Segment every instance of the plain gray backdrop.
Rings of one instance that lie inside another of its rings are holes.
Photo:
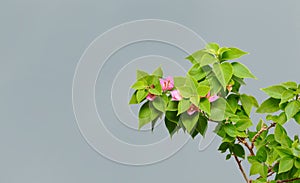
[[[246,1],[238,0],[190,0],[186,1],[132,0],[125,1],[119,0],[96,1],[86,0],[53,0],[49,1],[41,0],[0,0],[0,123],[0,183],[80,183],[84,182],[93,183],[105,182],[109,183],[122,182],[126,183],[139,182],[147,183],[158,182],[230,182],[239,183],[243,181],[234,161],[226,162],[224,155],[218,153],[217,148],[220,140],[216,139],[210,147],[202,152],[198,152],[198,140],[191,141],[180,151],[169,159],[153,165],[139,167],[122,165],[109,160],[96,153],[85,141],[80,133],[76,123],[72,108],[72,81],[76,66],[83,52],[96,37],[110,28],[122,23],[139,19],[151,18],[169,20],[185,25],[201,35],[208,42],[213,41],[225,46],[237,46],[251,53],[243,58],[244,62],[260,80],[248,80],[248,84],[243,91],[254,95],[261,101],[267,97],[258,88],[288,80],[293,80],[299,82],[300,24],[300,1],[296,0],[283,1],[267,0],[263,1],[259,0]],[[123,64],[144,53],[179,57],[184,55],[171,48],[158,49],[156,44],[146,43],[142,46],[134,45],[122,51],[115,58],[126,58]],[[111,130],[117,132],[119,136],[131,142],[130,132],[120,125],[111,125]],[[111,69],[120,67],[117,62],[110,61],[105,65],[103,75]],[[292,122],[287,126],[295,133],[299,133],[299,128]],[[97,97],[97,104],[101,105],[101,97]]]

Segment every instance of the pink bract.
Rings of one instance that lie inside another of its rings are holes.
[[[170,100],[174,101],[178,101],[182,99],[182,95],[181,97],[179,90],[174,90],[170,92],[172,97],[172,99]]]
[[[163,91],[172,90],[174,87],[174,82],[173,77],[169,76],[168,77],[164,79],[160,79],[160,83]]]
[[[150,100],[148,101],[153,101],[156,97],[156,95],[149,93],[146,97],[146,99]]]

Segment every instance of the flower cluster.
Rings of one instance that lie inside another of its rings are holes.
[[[160,84],[163,92],[167,94],[168,95],[170,94],[172,98],[170,99],[173,101],[179,101],[183,99],[183,97],[178,89],[174,89],[174,80],[172,76],[169,76],[165,78],[159,78]],[[191,104],[187,111],[188,115],[192,115],[196,112],[200,112],[200,110],[195,104]],[[217,100],[219,97],[217,94],[211,95],[209,91],[208,94],[204,97],[206,98],[210,101],[208,102],[213,102]],[[157,95],[150,93],[147,94],[146,99],[150,101],[154,101]],[[201,96],[200,98],[202,98]]]

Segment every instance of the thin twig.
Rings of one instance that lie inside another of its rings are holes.
[[[292,182],[296,180],[300,180],[300,178],[294,178],[292,179],[282,180],[278,180],[277,183],[281,183]]]
[[[257,139],[263,132],[268,130],[276,125],[276,123],[272,123],[269,127],[265,127],[265,126],[260,129],[257,133],[258,134],[254,134],[256,135],[252,138],[251,142],[251,144],[250,148],[253,149],[254,148],[254,144]]]
[[[272,176],[275,172],[272,171],[272,172],[267,175],[267,177],[268,177]]]
[[[237,137],[238,141],[246,146],[249,151],[251,156],[254,156],[255,154],[253,150],[253,148],[251,148],[247,141],[246,142],[245,138]]]
[[[244,178],[247,183],[251,183],[250,182],[242,166],[241,161],[242,160],[239,160],[237,156],[235,154],[233,155],[236,161],[241,172],[242,173]]]

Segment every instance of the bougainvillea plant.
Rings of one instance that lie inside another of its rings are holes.
[[[245,78],[256,78],[246,66],[235,60],[248,53],[237,48],[229,47],[220,47],[215,43],[208,43],[204,49],[197,51],[186,58],[192,65],[185,77],[163,77],[163,70],[159,67],[151,74],[137,70],[137,81],[131,86],[135,91],[130,100],[129,104],[141,104],[139,111],[139,129],[148,123],[152,124],[152,131],[158,118],[164,118],[164,123],[171,137],[178,131],[182,130],[188,133],[193,138],[200,134],[204,137],[209,121],[218,123],[215,133],[223,139],[218,150],[222,153],[227,153],[226,159],[234,158],[244,178],[247,183],[282,183],[287,182],[300,183],[300,143],[297,134],[292,139],[286,132],[284,124],[292,120],[300,124],[300,86],[295,82],[289,81],[261,89],[270,97],[259,105],[255,97],[240,92],[240,87],[245,84]],[[250,118],[253,108],[257,108],[256,113],[265,113],[265,120],[261,119],[255,123]],[[250,172],[246,173],[243,163],[249,163]]]

